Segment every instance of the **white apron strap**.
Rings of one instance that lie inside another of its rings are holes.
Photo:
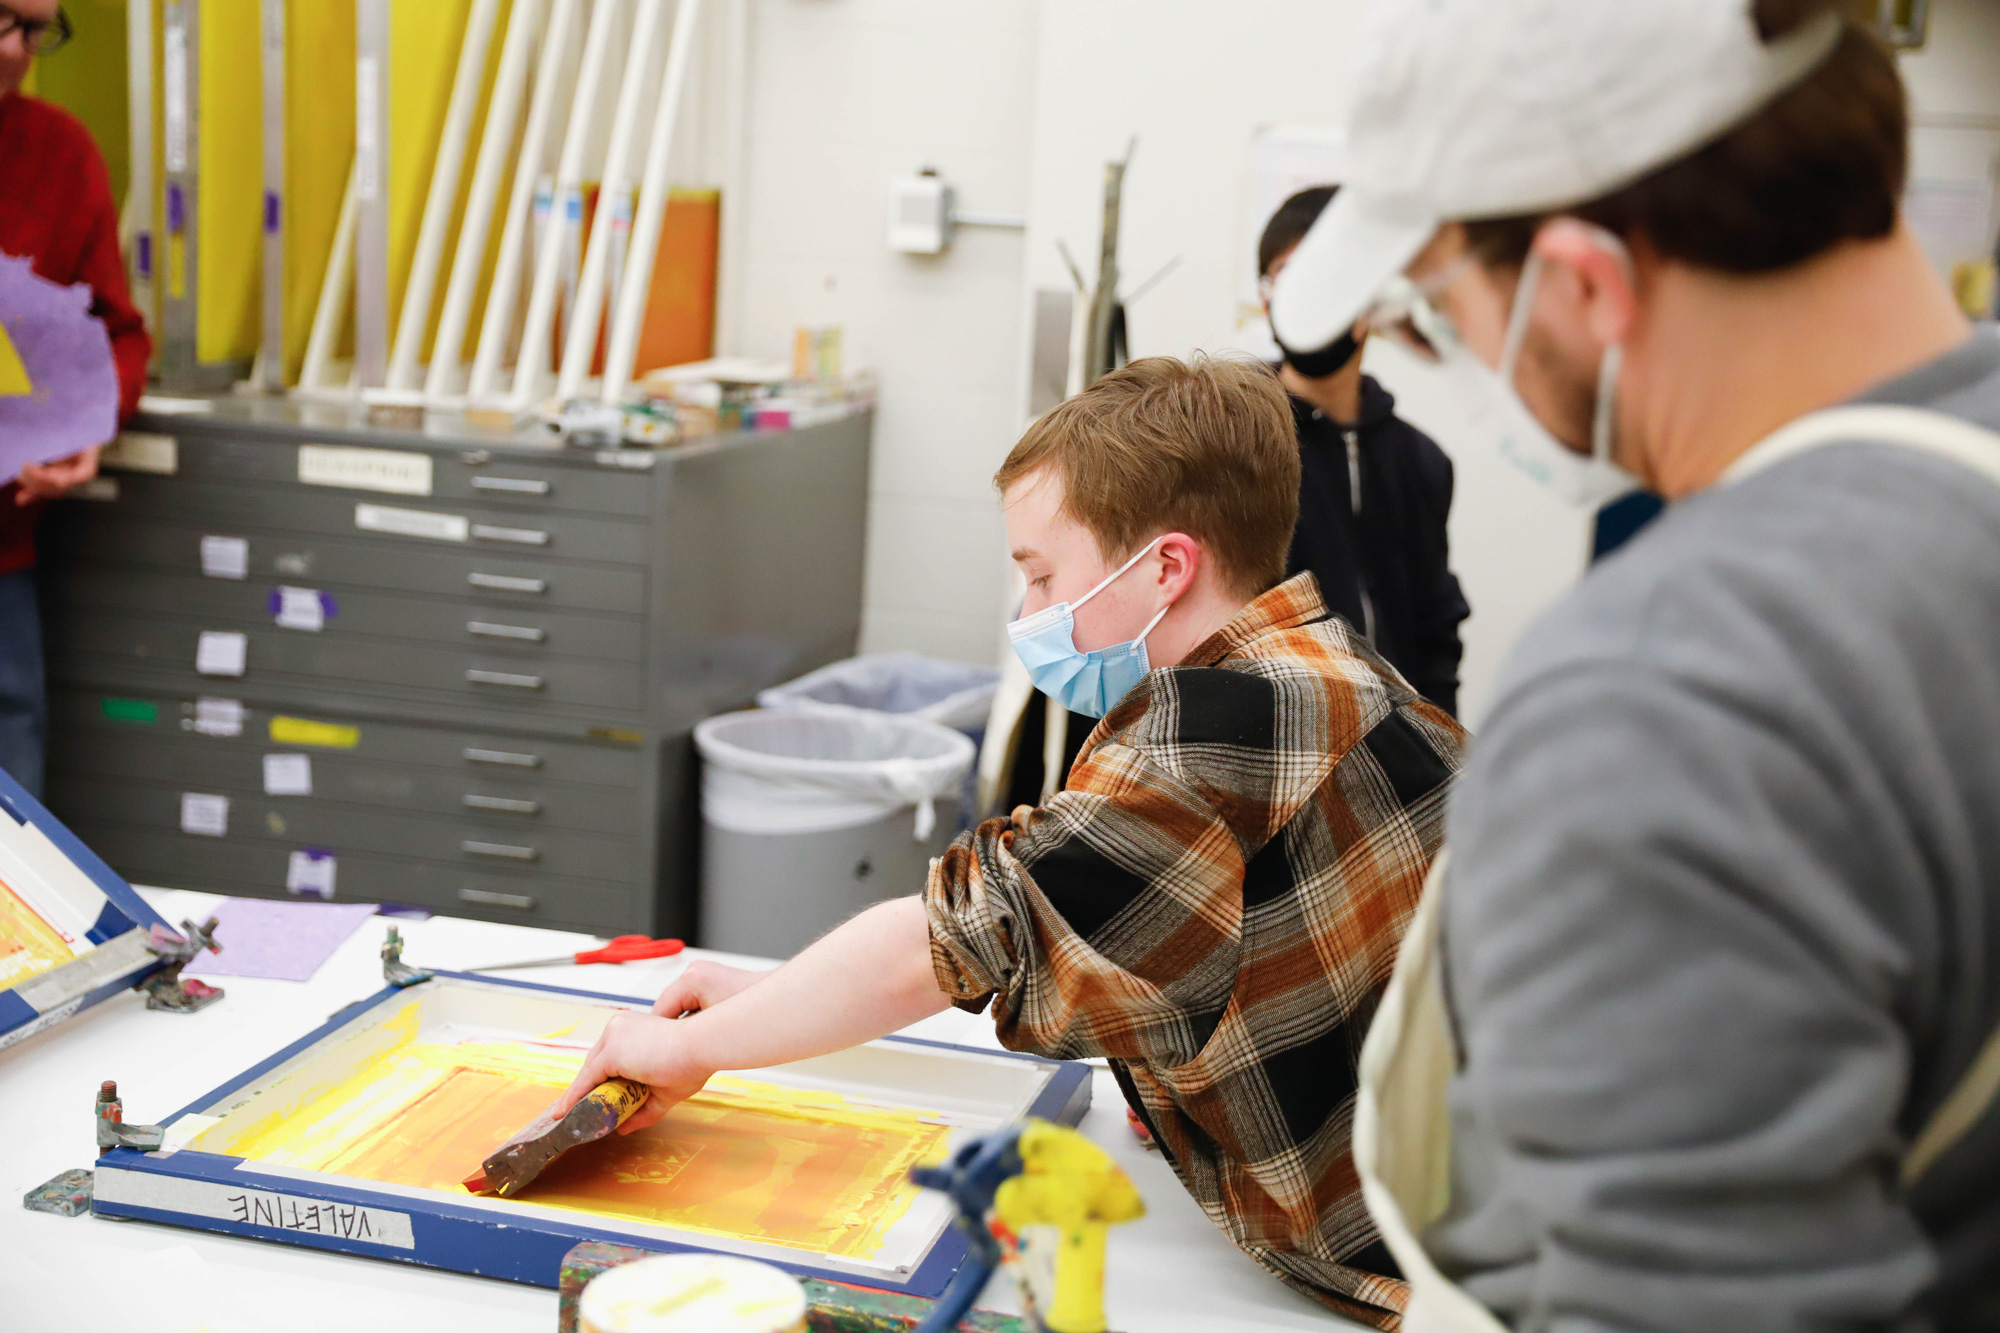
[[[1450,854],[1446,848],[1434,860],[1389,983],[1362,1048],[1352,1147],[1365,1203],[1412,1290],[1401,1322],[1404,1333],[1505,1333],[1505,1326],[1437,1271],[1418,1237],[1450,1204],[1451,1130],[1446,1092],[1458,1061],[1443,991],[1440,939],[1442,884]]]

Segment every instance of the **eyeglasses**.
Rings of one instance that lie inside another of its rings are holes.
[[[38,56],[50,54],[64,45],[74,36],[74,29],[67,13],[59,8],[53,20],[29,20],[0,5],[0,40],[18,33],[27,52]]]
[[[1384,335],[1424,360],[1434,363],[1442,361],[1450,350],[1464,345],[1452,320],[1436,303],[1436,297],[1476,261],[1476,256],[1466,252],[1419,282],[1400,275],[1392,279],[1356,320],[1356,327],[1365,327],[1370,335]],[[1261,277],[1258,289],[1267,306],[1273,297],[1277,274]]]

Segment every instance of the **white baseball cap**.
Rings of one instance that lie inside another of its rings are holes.
[[[1844,21],[1831,9],[1767,46],[1753,25],[1751,0],[1375,0],[1356,48],[1355,100],[1349,127],[1350,177],[1287,261],[1274,290],[1270,316],[1280,343],[1300,350],[1320,349],[1344,332],[1446,222],[1552,211],[1602,197],[1697,149],[1738,125],[1815,69],[1840,41]]]

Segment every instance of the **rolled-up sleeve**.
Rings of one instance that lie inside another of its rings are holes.
[[[962,1007],[978,1012],[990,999],[1000,1040],[1011,1049],[1070,1059],[1097,1056],[1175,1064],[1194,1058],[1228,1002],[1240,948],[1244,862],[1242,850],[1209,801],[1136,749],[1111,743],[1098,748],[1047,804],[988,821],[963,836],[933,865],[924,897],[937,984]]]

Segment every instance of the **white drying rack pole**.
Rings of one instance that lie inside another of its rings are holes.
[[[577,295],[565,336],[556,395],[559,406],[579,397],[594,361],[605,299],[605,279],[614,230],[611,221],[625,192],[630,188],[629,163],[648,67],[652,61],[664,0],[637,0],[638,8],[621,83],[604,170]]]
[[[601,403],[615,408],[622,402],[635,369],[639,337],[649,298],[661,227],[669,195],[669,162],[701,8],[701,0],[679,0],[647,155],[639,200],[620,286],[615,299],[601,395]]]
[[[458,62],[437,158],[430,182],[415,253],[392,347],[385,388],[395,394],[419,390],[418,366],[433,304],[433,296],[456,201],[460,176],[484,78],[488,48],[498,12],[498,0],[474,0]]]
[[[478,405],[494,397],[521,287],[526,232],[531,225],[535,188],[555,114],[560,74],[576,25],[577,0],[554,0],[546,29],[527,121],[520,145],[500,243],[499,259],[482,318],[480,335],[466,391],[467,403]]]
[[[489,103],[474,173],[424,385],[426,403],[439,407],[454,389],[465,332],[484,262],[494,207],[512,152],[514,135],[529,64],[540,30],[543,0],[514,0],[494,87]]]
[[[565,214],[573,202],[581,210],[582,175],[593,108],[600,89],[610,41],[623,0],[596,0],[591,16],[558,165],[549,222],[536,255],[534,278],[521,336],[511,397],[514,410],[526,410],[539,396],[548,368],[548,343],[553,325],[561,264]]]

